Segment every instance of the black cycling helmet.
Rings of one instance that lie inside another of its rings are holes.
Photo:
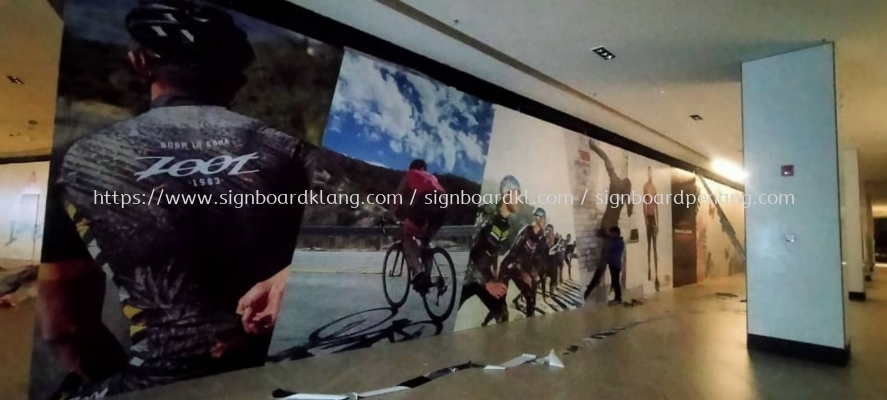
[[[536,210],[534,212],[534,216],[542,217],[546,217],[546,212],[543,208],[539,207],[541,208],[536,208]]]
[[[255,54],[245,32],[235,24],[232,17],[220,9],[196,3],[190,0],[142,0],[139,5],[130,11],[125,20],[126,26],[133,40],[165,62],[202,70],[217,71],[244,71],[255,59]]]
[[[504,195],[513,190],[521,190],[520,184],[518,180],[512,175],[505,175],[500,182],[500,193]]]

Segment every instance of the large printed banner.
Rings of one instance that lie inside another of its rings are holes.
[[[0,196],[23,211],[1,222],[10,233],[0,258],[27,259],[42,253],[38,284],[40,303],[32,362],[31,399],[99,398],[265,364],[399,342],[603,303],[629,301],[675,287],[745,271],[742,203],[678,205],[667,202],[676,193],[736,196],[735,190],[467,94],[413,70],[349,49],[339,49],[230,10],[196,0],[67,0],[54,147],[50,166],[35,170],[38,184]],[[291,199],[285,204],[257,204],[257,194]],[[210,199],[198,205],[169,200],[181,195]],[[109,201],[114,195],[131,199],[127,205]]]

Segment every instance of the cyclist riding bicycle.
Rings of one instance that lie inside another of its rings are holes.
[[[473,239],[459,304],[460,308],[470,297],[477,296],[488,310],[488,312],[481,326],[485,326],[494,320],[498,323],[508,322],[508,311],[505,298],[507,291],[507,275],[499,275],[498,259],[509,250],[508,241],[510,234],[510,227],[509,218],[522,207],[518,200],[518,196],[520,192],[520,184],[514,176],[508,175],[500,181],[500,194],[503,198],[499,203],[482,206],[479,211],[477,224],[480,228]]]
[[[544,230],[546,214],[545,209],[538,208],[533,213],[534,219],[533,223],[522,228],[502,264],[500,273],[506,274],[520,290],[521,294],[514,299],[512,303],[517,307],[519,301],[522,297],[526,303],[525,313],[529,318],[535,315],[536,292],[538,285],[538,270],[536,266],[538,262],[538,247],[544,242]]]
[[[397,192],[404,198],[412,198],[412,204],[392,204],[389,210],[390,214],[402,221],[401,232],[404,256],[413,277],[412,285],[417,292],[424,294],[431,285],[430,272],[431,264],[425,261],[420,269],[420,248],[417,240],[421,242],[421,249],[429,247],[430,240],[445,223],[445,209],[426,201],[426,194],[446,194],[445,190],[440,184],[435,176],[427,171],[427,163],[423,160],[417,159],[412,161],[407,172],[398,185]]]

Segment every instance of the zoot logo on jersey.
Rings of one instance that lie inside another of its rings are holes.
[[[227,175],[238,175],[254,173],[259,170],[244,170],[248,161],[260,158],[256,152],[253,153],[232,157],[228,155],[218,156],[208,160],[196,159],[189,159],[176,162],[175,157],[169,157],[165,156],[157,157],[140,157],[136,160],[156,160],[152,166],[145,170],[134,174],[138,181],[160,174],[167,174],[174,177],[184,177],[199,173],[206,175],[213,175],[227,171]]]

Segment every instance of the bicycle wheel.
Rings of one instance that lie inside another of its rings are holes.
[[[456,296],[457,278],[454,264],[446,249],[437,247],[429,251],[431,259],[422,261],[431,263],[431,269],[430,276],[432,285],[423,299],[424,306],[431,319],[435,321],[441,321],[446,320],[453,310]]]
[[[405,302],[409,292],[410,280],[409,271],[405,264],[405,260],[403,256],[401,242],[398,242],[389,247],[386,253],[383,264],[383,287],[386,299],[390,306],[396,309],[402,306]]]

